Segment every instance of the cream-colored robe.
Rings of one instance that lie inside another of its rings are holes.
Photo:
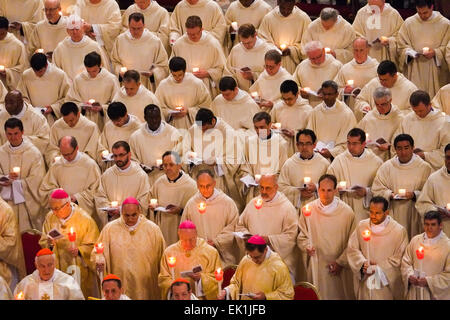
[[[416,209],[419,213],[421,218],[419,219],[422,221],[425,214],[429,211],[435,211],[437,210],[436,206],[445,207],[450,203],[450,193],[447,191],[450,190],[450,175],[446,167],[444,166],[440,169],[432,173],[427,180],[424,185],[421,193],[415,204]],[[443,224],[443,230],[446,234],[450,234],[450,218],[444,216],[442,220]]]
[[[79,74],[85,70],[84,59],[87,54],[93,51],[97,52],[101,56],[102,66],[109,70],[109,59],[99,44],[88,37],[84,36],[81,41],[76,43],[72,41],[70,37],[66,37],[63,41],[59,42],[53,53],[52,62],[66,73],[68,77],[72,80]]]
[[[21,237],[19,230],[18,219],[11,206],[0,197],[0,278],[6,282],[7,286],[11,286],[13,284],[15,275],[18,277],[17,281],[21,280],[26,274],[25,263]],[[0,294],[0,300],[4,299]]]
[[[129,115],[129,120],[126,124],[121,127],[117,127],[111,120],[107,121],[101,134],[100,139],[101,143],[107,150],[112,151],[112,146],[115,142],[119,141],[123,141],[128,142],[131,136],[134,132],[140,128],[141,123],[137,117],[133,115]]]
[[[209,108],[211,103],[211,97],[208,89],[202,80],[196,77],[189,72],[186,72],[181,83],[177,83],[171,75],[161,81],[156,91],[156,96],[161,104],[160,106],[162,113],[164,119],[177,129],[189,129],[195,121],[195,117],[200,107],[201,108]],[[187,109],[187,115],[182,118],[171,118],[171,112],[176,110],[176,106],[182,106]]]
[[[449,288],[450,284],[450,259],[449,255],[450,251],[450,241],[446,234],[441,233],[440,238],[436,243],[429,245],[425,243],[424,233],[418,235],[413,238],[407,247],[401,263],[401,268],[402,278],[405,288],[405,298],[408,300],[420,300],[420,288],[409,284],[408,279],[410,275],[414,275],[414,270],[420,270],[425,273],[428,287],[423,289],[423,300],[450,300],[450,294]],[[416,251],[420,246],[424,247],[424,257],[420,263],[417,258]]]
[[[70,196],[74,196],[82,209],[92,216],[95,211],[94,199],[94,195],[98,190],[100,178],[100,171],[97,163],[84,153],[79,152],[79,158],[69,162],[62,158],[58,160],[50,167],[39,188],[42,196],[41,201],[43,207],[47,206],[50,195],[55,189],[60,188],[64,189]]]
[[[55,120],[61,117],[60,109],[68,92],[70,81],[64,71],[54,65],[49,63],[46,71],[42,77],[37,77],[32,67],[25,70],[18,84],[17,88],[22,94],[24,99],[33,105],[33,107],[38,108],[37,112],[41,112],[39,109],[47,106],[51,107],[55,116],[51,114],[47,115],[46,116],[50,125],[54,123]]]
[[[270,76],[265,69],[259,76],[257,80],[253,83],[249,89],[250,93],[257,92],[259,97],[259,98],[270,101],[274,104],[281,99],[280,86],[285,80],[295,80],[293,76],[285,69],[281,66],[279,70],[274,76]]]
[[[156,166],[156,160],[161,159],[163,154],[168,150],[175,151],[182,154],[181,151],[181,142],[183,137],[177,129],[170,125],[164,122],[161,122],[162,130],[156,134],[149,132],[148,125],[144,124],[130,136],[129,142],[133,158],[148,167]],[[156,168],[147,175],[151,186],[164,172],[158,168]],[[152,149],[148,149],[150,145]]]
[[[341,98],[349,98],[346,100],[348,106],[353,109],[355,102],[355,97],[352,95],[348,96],[344,95],[344,88],[347,84],[348,79],[354,81],[353,87],[361,89],[372,79],[377,76],[378,61],[368,56],[367,60],[361,64],[357,63],[354,59],[342,66],[342,67],[338,72],[334,80],[338,84]]]
[[[22,72],[29,66],[28,58],[25,47],[22,42],[15,37],[12,33],[8,33],[4,39],[0,41],[0,65],[3,65],[5,67],[6,77],[4,83],[2,79],[2,81],[5,87],[10,91],[16,88],[20,79]]]
[[[158,287],[158,275],[160,271],[160,262],[166,245],[160,229],[158,226],[141,215],[136,229],[131,231],[122,218],[113,221],[107,224],[102,231],[98,240],[104,244],[105,249],[103,254],[105,258],[107,275],[111,273],[120,277],[125,290],[124,294],[135,300],[160,300],[160,291]]]
[[[195,181],[187,174],[183,172],[182,177],[175,182],[170,182],[166,175],[160,176],[151,187],[149,198],[157,199],[158,205],[164,208],[171,204],[185,209],[186,204],[191,197],[194,196],[197,191],[197,186]],[[178,235],[177,233],[181,218],[182,216],[160,211],[150,211],[151,218],[160,228],[165,240],[166,244],[170,245],[178,241]]]
[[[8,91],[4,85],[3,82],[0,81],[0,104],[4,104],[4,100],[6,95],[8,92]]]
[[[181,218],[181,222],[187,220],[191,220],[197,227],[198,236],[206,240],[212,240],[216,249],[218,250],[221,260],[222,266],[234,265],[238,263],[240,259],[240,253],[233,233],[235,230],[239,215],[238,209],[234,201],[221,190],[215,189],[214,194],[207,200],[198,192],[190,198],[186,205]],[[206,210],[203,214],[198,211],[198,207],[201,202],[206,203]]]
[[[239,89],[239,92],[233,100],[229,101],[223,98],[222,94],[218,95],[211,104],[211,110],[213,111],[214,115],[222,119],[241,135],[254,135],[255,133],[253,122],[252,120],[254,115],[260,111],[259,107],[248,93]]]
[[[282,259],[289,269],[291,276],[295,276],[296,272],[297,262],[295,248],[296,240],[298,233],[298,212],[282,192],[277,191],[275,197],[270,201],[263,201],[261,209],[256,209],[254,202],[256,198],[254,198],[249,202],[240,216],[235,230],[247,234],[267,236],[271,247],[275,252],[279,254]],[[236,238],[236,241],[242,242],[244,240]]]
[[[80,114],[79,120],[74,127],[69,127],[62,117],[54,123],[50,130],[50,141],[48,149],[48,156],[46,159],[48,164],[53,160],[55,156],[59,155],[59,150],[58,141],[65,136],[73,136],[77,139],[79,151],[83,152],[90,156],[94,160],[98,161],[101,156],[101,153],[104,149],[99,140],[100,134],[99,130],[96,124]]]
[[[118,201],[119,206],[128,197],[133,197],[139,201],[143,215],[147,216],[148,208],[148,195],[150,187],[146,173],[143,170],[138,163],[131,161],[130,167],[123,171],[119,169],[116,165],[107,169],[101,176],[100,183],[98,190],[94,197],[95,204],[97,209],[97,214],[94,218],[101,230],[109,221],[109,217],[106,211],[101,210],[101,208],[110,207],[112,201]]]
[[[438,11],[434,11],[432,16],[428,21],[423,21],[417,14],[406,19],[399,31],[397,38],[398,46],[400,55],[399,60],[399,66],[404,67],[403,72],[419,89],[427,91],[432,98],[441,87],[450,81],[449,68],[445,59],[445,53],[446,47],[450,39],[450,21],[446,18]],[[411,49],[421,54],[424,47],[432,48],[435,52],[435,57],[431,59],[421,56],[407,64],[406,50]]]
[[[420,191],[431,173],[432,169],[430,165],[414,154],[409,164],[400,164],[397,156],[391,159],[382,164],[377,173],[372,185],[372,191],[375,196],[381,196],[390,201],[391,213],[392,217],[406,229],[410,238],[418,234],[422,227],[422,222],[418,213],[414,206],[416,204],[411,200],[398,200],[390,199],[391,194],[398,194],[400,188],[404,189],[408,192],[415,192],[417,198],[420,194]]]
[[[9,199],[4,196],[8,191],[2,186],[2,196],[13,209],[15,214],[18,218],[20,232],[30,229],[41,229],[44,217],[40,204],[41,195],[38,189],[45,174],[45,164],[42,156],[38,149],[25,137],[21,145],[16,150],[12,150],[9,141],[0,147],[0,175],[8,175],[12,171],[13,167],[20,167],[20,172],[17,181],[18,188],[23,190],[23,195],[25,202],[15,204],[13,194],[9,193]],[[12,185],[7,189],[12,190]]]
[[[352,48],[353,41],[356,37],[356,33],[351,24],[345,20],[342,16],[338,15],[337,21],[331,29],[325,30],[321,22],[320,16],[310,23],[306,30],[302,40],[303,51],[304,51],[304,47],[308,42],[315,41],[320,41],[324,47],[327,47],[335,51],[337,60],[344,64],[350,61],[353,57]]]
[[[128,96],[123,86],[117,92],[113,98],[113,102],[120,102],[124,103],[127,108],[128,113],[136,116],[141,122],[145,122],[144,115],[144,110],[146,106],[150,104],[154,104],[160,107],[160,102],[153,92],[152,92],[146,88],[141,84],[137,92],[134,96]]]
[[[118,36],[114,43],[111,54],[111,58],[114,68],[114,72],[118,75],[122,67],[126,67],[129,70],[135,70],[139,72],[152,70],[155,81],[154,85],[150,81],[149,77],[141,75],[141,83],[149,90],[155,91],[154,86],[157,87],[162,80],[168,76],[168,56],[161,40],[153,33],[146,29],[145,29],[140,39],[134,39],[129,31],[124,32]]]
[[[170,54],[169,37],[169,27],[170,17],[169,12],[165,8],[161,6],[155,1],[151,1],[149,6],[143,10],[141,9],[135,4],[130,5],[122,14],[122,33],[129,29],[128,28],[129,24],[128,23],[129,16],[133,13],[138,12],[143,14],[144,18],[145,28],[152,32],[154,32],[162,42],[167,53]]]
[[[342,67],[342,63],[331,55],[326,53],[325,61],[320,65],[312,64],[308,58],[300,63],[295,70],[294,75],[295,80],[301,88],[307,87],[316,92],[320,89],[323,82],[325,81],[334,79]],[[309,104],[314,107],[315,107],[323,101],[319,98],[309,94]]]
[[[247,67],[251,69],[253,77],[253,80],[256,80],[264,70],[265,61],[264,60],[265,53],[270,50],[277,49],[274,45],[258,37],[253,49],[246,49],[240,41],[233,47],[227,57],[226,66],[226,70],[224,70],[224,74],[228,74],[234,77],[239,88],[247,92],[252,84],[251,80],[247,80],[242,77],[240,69]],[[239,0],[232,3],[236,3],[240,4]],[[264,0],[258,0],[262,2]]]
[[[13,300],[14,298],[9,287],[8,283],[4,280],[2,276],[0,276],[0,300]]]
[[[411,94],[418,89],[415,84],[410,81],[401,73],[397,73],[398,77],[392,88],[388,88],[391,92],[392,96],[392,103],[400,109],[403,113],[407,113],[411,111],[409,100]],[[360,93],[357,97],[355,102],[354,109],[355,115],[359,122],[365,114],[361,111],[364,106],[370,106],[371,109],[375,109],[376,107],[373,97],[373,93],[377,88],[382,86],[378,77],[375,77],[365,85],[362,89]]]
[[[284,17],[280,12],[278,5],[262,19],[258,32],[261,37],[279,48],[281,44],[285,44],[290,51],[290,55],[282,57],[282,65],[289,73],[293,74],[297,66],[305,56],[301,51],[301,42],[311,21],[310,16],[296,6],[295,5],[292,12],[288,17]]]
[[[369,55],[379,61],[390,60],[398,65],[397,44],[397,34],[404,21],[398,11],[389,4],[385,2],[383,10],[380,15],[376,14],[377,15],[372,14],[372,10],[369,5],[362,7],[357,13],[352,26],[358,36],[366,38],[371,45]],[[389,42],[389,46],[382,46],[379,42],[373,43],[373,41],[383,36],[387,37]]]
[[[223,12],[221,8],[216,1],[208,0],[200,0],[194,5],[189,4],[186,0],[182,0],[176,5],[170,17],[170,31],[169,38],[171,41],[176,40],[184,34],[186,33],[185,23],[188,17],[195,15],[200,17],[203,29],[210,32],[219,42],[220,46],[223,44],[226,31],[226,24]]]
[[[355,214],[349,206],[339,199],[336,198],[332,201],[338,201],[337,206],[335,210],[329,213],[324,213],[320,208],[321,204],[319,198],[310,203],[310,207],[312,212],[308,219],[311,219],[309,225],[311,229],[308,228],[305,216],[301,214],[298,222],[300,231],[297,240],[298,247],[306,254],[306,249],[312,245],[316,250],[316,255],[314,267],[310,256],[306,258],[307,272],[307,278],[309,282],[313,283],[312,271],[317,273],[317,285],[321,298],[325,300],[352,300],[354,297],[351,270],[348,263],[347,254],[347,248],[349,239],[356,226],[355,219]],[[338,276],[334,276],[330,274],[327,265],[335,261],[343,268]]]
[[[296,208],[300,208],[304,205],[316,199],[317,195],[316,194],[307,199],[301,199],[301,193],[299,187],[303,187],[304,183],[304,177],[310,177],[312,183],[317,183],[320,177],[325,174],[329,165],[329,161],[318,153],[314,153],[312,158],[308,160],[304,160],[300,158],[300,153],[298,152],[290,157],[285,163],[281,169],[280,176],[278,182],[279,188]]]
[[[296,102],[293,106],[288,106],[284,101],[280,101],[274,105],[271,111],[271,117],[273,123],[281,123],[281,128],[289,129],[290,130],[294,130],[294,136],[290,137],[283,134],[281,134],[288,144],[288,157],[292,156],[297,150],[295,138],[298,131],[306,128],[310,115],[313,109],[309,104],[309,101],[299,96]]]
[[[30,34],[27,46],[28,51],[27,52],[30,57],[34,54],[37,49],[43,49],[45,53],[53,52],[57,45],[64,40],[67,36],[66,22],[67,18],[63,16],[59,20],[56,25],[50,24],[47,19],[39,21],[36,26],[32,33]]]
[[[198,293],[199,285],[193,279],[188,278],[193,292],[198,298],[209,300],[216,300],[218,292],[218,282],[215,280],[214,271],[222,267],[218,251],[201,238],[197,237],[196,246],[192,250],[187,252],[183,250],[180,241],[167,247],[161,259],[161,263],[160,272],[158,276],[158,285],[160,289],[162,299],[167,300],[168,292],[173,281],[168,263],[168,257],[176,257],[176,264],[174,268],[174,273],[175,279],[180,278],[180,273],[184,271],[188,271],[199,265],[202,267],[200,283],[204,295],[200,296]]]
[[[235,273],[230,281],[230,284],[227,288],[231,296],[232,300],[252,300],[245,296],[238,296],[242,293],[251,293],[262,292],[266,295],[266,300],[293,300],[294,296],[294,291],[290,277],[288,268],[281,258],[279,254],[268,249],[265,259],[261,264],[256,264],[248,256],[244,256],[237,268]]]
[[[375,232],[372,228],[373,224],[370,223],[370,218],[360,221],[354,232],[350,235],[347,252],[348,263],[353,272],[356,291],[356,298],[359,300],[403,300],[404,289],[401,276],[400,267],[403,255],[408,244],[408,240],[406,230],[397,222],[391,218],[383,230],[379,232]],[[375,262],[385,275],[388,283],[385,287],[381,283],[379,288],[368,289],[368,276],[361,273],[361,269],[364,263],[368,261],[368,255],[370,255],[370,261]],[[362,235],[365,230],[371,230],[371,239],[367,242],[363,239]]]
[[[95,78],[91,78],[88,73],[84,71],[77,75],[73,81],[71,86],[67,94],[66,101],[74,102],[81,108],[83,104],[87,103],[90,99],[94,99],[96,102],[100,103],[103,108],[103,115],[98,112],[93,112],[88,109],[85,114],[86,118],[97,124],[100,130],[102,130],[107,119],[107,110],[108,106],[113,100],[119,90],[120,86],[117,77],[104,68],[102,68]]]
[[[98,43],[100,37],[108,54],[111,52],[115,38],[118,36],[121,28],[121,13],[117,1],[111,0],[101,0],[98,4],[93,4],[88,0],[78,0],[78,6],[80,10],[80,17],[93,26],[94,32],[98,32],[101,34],[95,36]]]
[[[14,33],[17,38],[24,41],[27,41],[34,28],[36,23],[44,19],[44,1],[40,0],[25,0],[21,1],[11,0],[5,0],[0,2],[0,16],[4,16],[8,19],[10,23],[15,22],[20,22],[22,25],[22,29],[24,33],[24,38],[20,35],[19,31],[15,31]]]
[[[226,61],[221,45],[213,35],[213,34],[203,30],[201,38],[198,42],[192,42],[186,34],[180,37],[175,43],[172,48],[172,54],[171,58],[175,56],[180,56],[186,60],[186,71],[192,72],[194,67],[206,70],[209,75],[208,77],[201,79],[208,89],[213,99],[218,93],[219,83],[225,67]],[[176,14],[173,12],[172,17]]]
[[[83,292],[75,279],[71,276],[55,268],[53,277],[47,282],[43,282],[47,284],[51,281],[53,285],[53,300],[84,300]],[[26,300],[50,300],[48,294],[44,293],[41,297],[39,287],[42,282],[39,275],[39,271],[35,270],[33,273],[27,276],[19,283],[14,291],[14,296],[23,291]]]
[[[407,114],[394,134],[394,137],[401,133],[408,134],[414,138],[414,147],[422,149],[425,155],[425,161],[429,163],[432,166],[433,170],[438,170],[444,163],[444,149],[447,144],[450,143],[450,120],[438,110],[434,110],[429,112],[425,118],[420,118],[413,112]],[[396,152],[393,148],[391,152]]]
[[[360,157],[355,157],[347,150],[336,157],[328,168],[327,173],[334,175],[337,179],[337,181],[347,181],[347,190],[356,185],[364,187],[367,193],[365,197],[357,197],[353,192],[344,192],[340,194],[340,198],[351,207],[355,214],[355,223],[359,223],[361,220],[369,218],[369,203],[371,196],[371,187],[376,174],[379,167],[382,165],[383,161],[371,151],[369,149],[365,149]]]
[[[335,157],[346,150],[347,135],[350,130],[356,126],[356,120],[350,108],[344,103],[338,100],[337,99],[335,105],[331,108],[327,107],[324,102],[315,107],[311,113],[306,129],[310,129],[314,131],[317,137],[317,142],[321,141],[325,143],[332,141],[335,146],[330,151],[331,155]]]
[[[39,242],[42,248],[48,248],[47,234],[53,229],[56,229],[65,236],[55,241],[55,245],[52,250],[56,256],[56,260],[55,267],[70,275],[74,264],[80,269],[80,286],[85,298],[92,296],[98,296],[99,290],[96,280],[95,264],[90,262],[90,256],[99,235],[99,230],[95,222],[90,215],[76,204],[72,204],[72,213],[63,223],[51,210],[47,215],[43,225],[43,233]],[[75,258],[68,250],[72,245],[68,237],[71,227],[76,234],[75,246],[79,249],[79,255]]]
[[[22,121],[24,129],[24,135],[28,137],[28,138],[41,153],[45,155],[49,142],[50,128],[45,118],[40,111],[35,109],[30,105],[24,101],[24,106],[25,110],[23,116],[19,118]],[[4,128],[5,123],[11,116],[5,109],[0,112],[0,128]],[[7,139],[4,130],[0,130],[0,142],[2,145],[7,142]]]
[[[431,102],[433,108],[436,108],[444,112],[448,115],[450,115],[450,84],[447,84],[439,89],[438,91]],[[450,52],[450,48],[446,50]]]
[[[357,127],[363,130],[369,135],[369,141],[374,142],[380,138],[382,138],[389,143],[393,144],[393,140],[395,139],[394,133],[400,125],[403,119],[404,115],[395,105],[391,105],[391,110],[387,115],[383,115],[378,112],[377,107],[368,112],[360,121],[357,125]],[[376,145],[372,144],[366,147],[369,148],[384,161],[386,161],[391,158],[391,154],[390,150],[384,151],[380,150]]]
[[[232,22],[237,22],[238,27],[244,24],[252,24],[257,30],[265,15],[270,12],[272,8],[266,1],[262,0],[255,0],[248,7],[244,7],[239,1],[235,1],[231,2],[225,13],[225,18],[227,26],[226,30],[227,32],[226,39],[227,49],[230,49],[238,44],[240,40],[236,30],[234,42],[231,41],[231,37],[229,33],[230,27]]]

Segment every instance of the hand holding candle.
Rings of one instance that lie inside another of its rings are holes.
[[[217,282],[218,280],[218,295],[220,295],[222,289],[223,275],[223,270],[220,268],[218,268],[215,272],[215,278]]]
[[[192,69],[193,73],[200,71],[199,70],[199,68],[198,67],[195,67]]]

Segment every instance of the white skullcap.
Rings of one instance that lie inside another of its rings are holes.
[[[77,15],[73,15],[75,14],[68,16],[66,28],[69,29],[81,29],[82,25],[82,19]]]

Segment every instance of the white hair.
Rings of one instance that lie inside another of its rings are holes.
[[[385,87],[379,87],[375,89],[373,93],[373,99],[375,100],[380,99],[385,97],[392,98],[392,95],[391,90]]]
[[[326,21],[327,21],[331,19],[335,21],[336,21],[339,14],[338,10],[328,7],[321,10],[320,15],[321,20]]]
[[[323,48],[323,46],[321,42],[319,41],[309,41],[304,47],[305,52],[308,53],[317,50],[322,50]]]
[[[75,14],[73,14],[69,16],[66,23],[66,28],[69,29],[81,29],[82,27],[83,22],[81,18],[77,15]]]
[[[53,257],[54,261],[56,261],[56,256],[54,252],[53,254],[49,255]],[[35,259],[35,263],[37,263],[39,258],[41,257],[36,256]]]

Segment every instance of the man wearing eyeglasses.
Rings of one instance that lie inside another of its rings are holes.
[[[97,283],[94,265],[90,261],[90,256],[96,241],[99,235],[99,231],[95,222],[90,215],[76,204],[72,202],[68,193],[62,189],[57,189],[52,192],[48,203],[50,210],[45,219],[43,226],[41,238],[39,242],[42,248],[50,248],[55,255],[55,267],[60,270],[74,276],[80,286],[85,297],[92,296],[98,296],[99,288]],[[69,234],[75,232],[75,241],[71,243]]]

